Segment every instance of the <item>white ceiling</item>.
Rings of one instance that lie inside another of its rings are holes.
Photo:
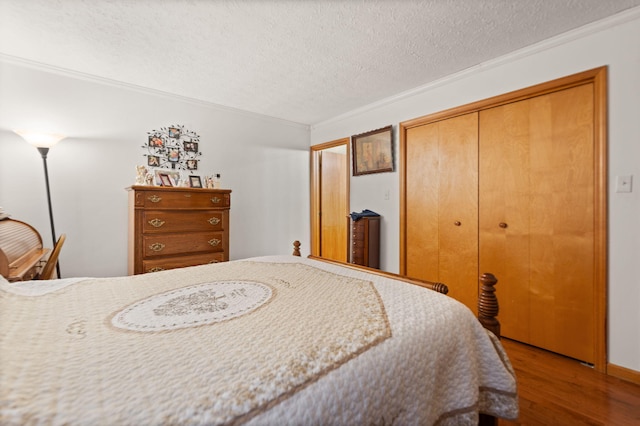
[[[639,0],[224,0],[0,0],[0,59],[19,59],[164,92],[306,124],[313,124],[425,84],[459,71],[639,5]]]

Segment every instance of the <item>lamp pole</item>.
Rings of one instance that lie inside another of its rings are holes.
[[[54,225],[53,215],[50,191],[47,162],[47,156],[49,149],[65,137],[64,135],[43,133],[21,130],[14,130],[14,132],[21,136],[26,141],[37,148],[41,155],[43,162],[45,178],[49,214],[52,237],[53,249],[55,248],[57,241]],[[59,279],[61,276],[59,263],[57,260],[56,265],[56,271]]]
[[[48,147],[37,147],[42,157],[44,169],[46,187],[48,206],[50,222],[51,231],[52,235],[53,246],[54,248],[57,241],[56,234],[54,224],[51,199],[50,192],[50,188],[48,174],[47,160],[47,156],[49,149]],[[59,278],[61,278],[60,267],[59,262],[56,262],[56,271]]]

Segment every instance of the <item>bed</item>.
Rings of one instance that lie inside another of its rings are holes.
[[[418,425],[478,424],[480,413],[514,420],[518,413],[516,382],[512,367],[495,334],[487,331],[466,307],[443,294],[447,286],[424,283],[413,285],[391,275],[298,256],[268,256],[125,277],[105,278],[80,278],[12,283],[0,280],[0,425],[52,424],[57,425]],[[489,323],[496,325],[491,288],[481,310]]]

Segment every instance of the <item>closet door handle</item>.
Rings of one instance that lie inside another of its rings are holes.
[[[454,224],[456,226],[461,226],[461,222],[459,221],[455,221]]]
[[[499,227],[504,229],[508,227],[507,223],[501,222],[500,224],[499,222]]]

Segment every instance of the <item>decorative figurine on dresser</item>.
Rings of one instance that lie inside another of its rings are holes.
[[[229,260],[229,215],[231,190],[176,187],[135,186],[129,187],[129,211],[128,274],[137,274]]]

